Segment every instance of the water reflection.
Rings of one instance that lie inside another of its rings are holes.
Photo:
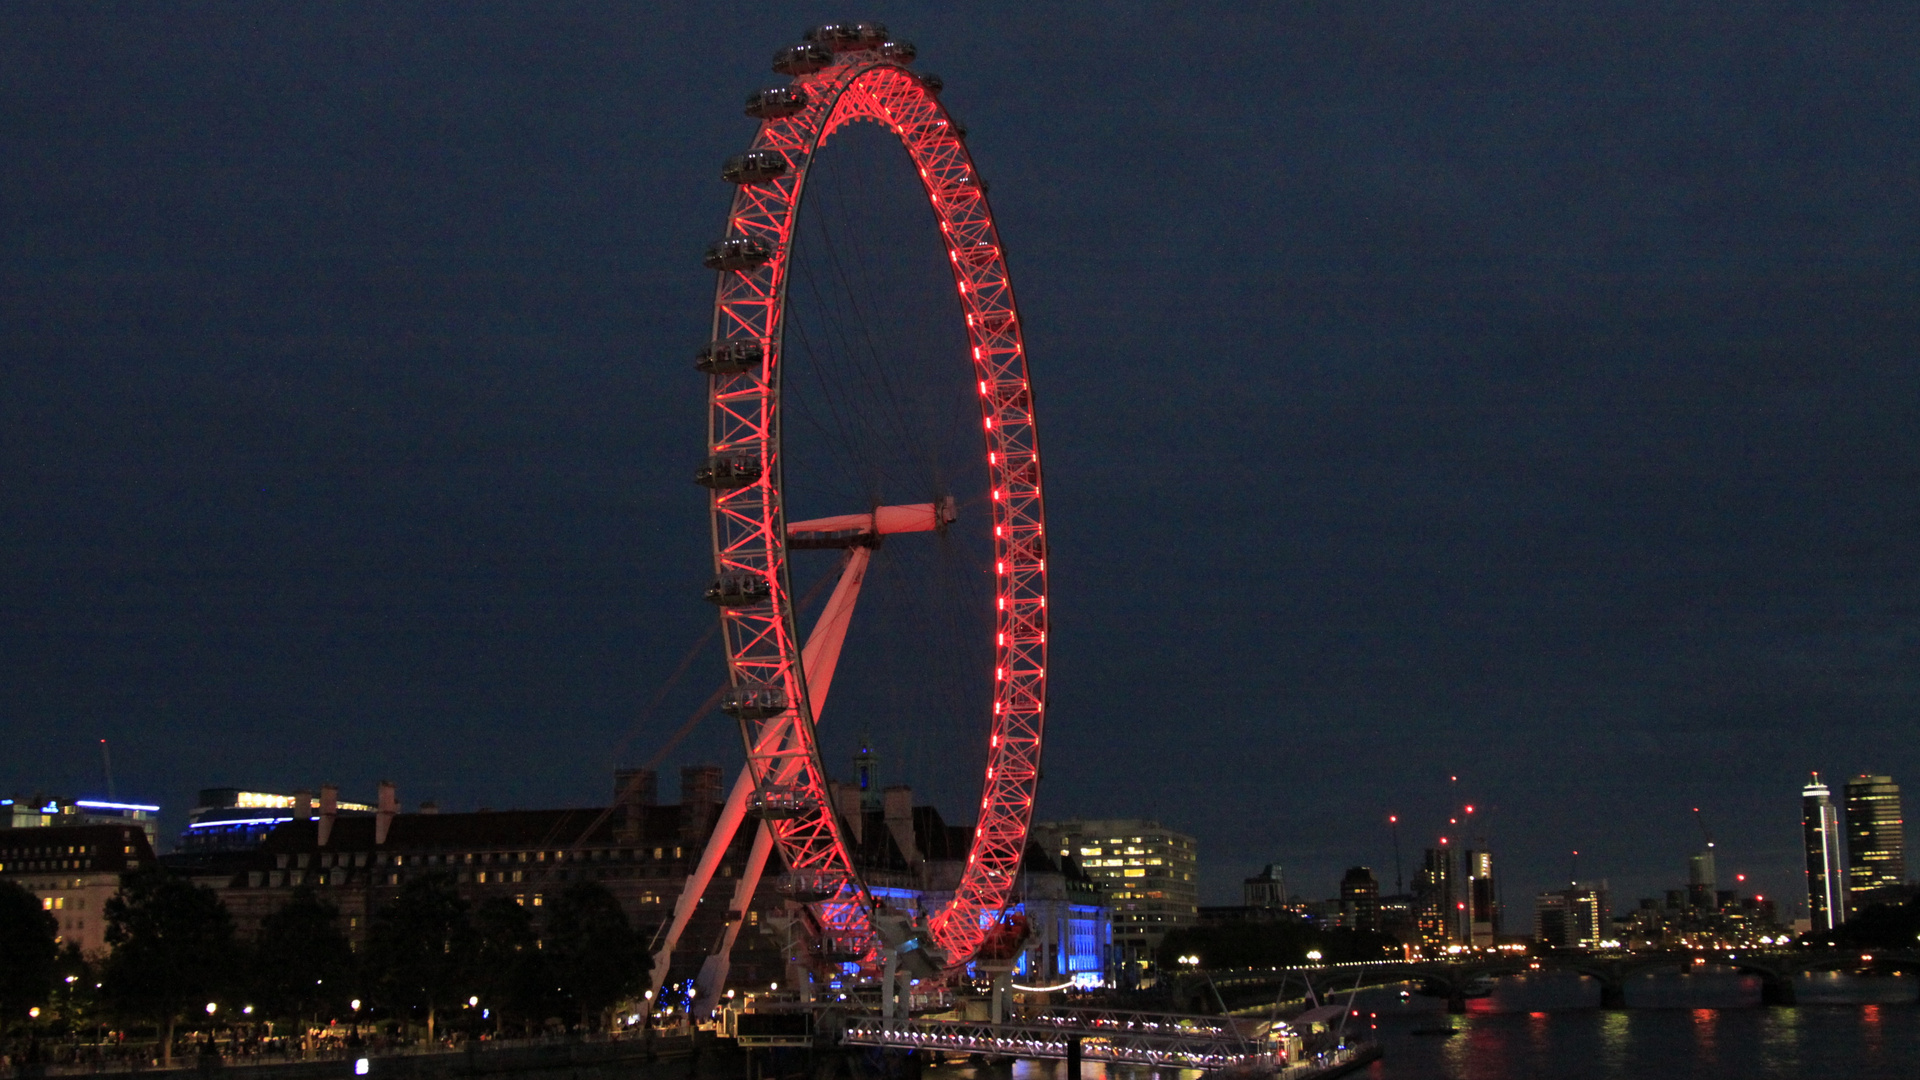
[[[1716,1022],[1718,1018],[1718,1011],[1711,1009],[1695,1009],[1691,1012],[1693,1023],[1693,1040],[1697,1055],[1704,1061],[1713,1062],[1718,1060],[1717,1031]]]
[[[1623,1010],[1611,1010],[1602,1014],[1599,1030],[1603,1061],[1609,1070],[1608,1075],[1622,1075],[1626,1069],[1631,1038],[1631,1020],[1629,1014]]]
[[[1482,1008],[1465,1016],[1445,1017],[1442,1003],[1417,997],[1400,1009],[1396,990],[1380,995],[1380,1033],[1387,1057],[1358,1075],[1374,1080],[1628,1080],[1665,1077],[1716,1080],[1911,1080],[1920,1057],[1920,1009],[1908,1004],[1732,1008],[1707,1007],[1606,1010],[1591,1008],[1497,1011]],[[927,1080],[1067,1080],[1061,1062],[954,1063],[928,1068]],[[1200,1073],[1086,1063],[1082,1080],[1200,1080]],[[1447,1024],[1460,1032],[1451,1038],[1412,1034]],[[1702,983],[1681,981],[1676,985],[1698,989]]]
[[[1376,1080],[1533,1080],[1644,1080],[1649,1077],[1683,1077],[1699,1080],[1911,1080],[1920,1051],[1920,1009],[1881,1005],[1843,1008],[1829,1006],[1617,1010],[1582,1009],[1558,1012],[1480,1013],[1455,1019],[1461,1034],[1446,1041],[1411,1034],[1422,1022],[1406,1018],[1382,1029],[1386,1058],[1368,1074]]]
[[[1797,975],[1794,979],[1796,1001],[1801,1004],[1911,1004],[1920,996],[1920,985],[1911,977],[1860,975],[1841,972],[1813,972]]]
[[[1790,1075],[1798,1071],[1801,1058],[1801,1044],[1803,1036],[1800,1021],[1800,1009],[1766,1009],[1764,1022],[1761,1028],[1761,1053],[1764,1066],[1783,1075]]]

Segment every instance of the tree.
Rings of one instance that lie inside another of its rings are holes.
[[[162,1028],[162,1061],[171,1064],[174,1029],[182,1016],[214,998],[234,983],[236,960],[231,919],[215,893],[155,866],[125,876],[119,893],[106,904],[107,942],[113,947],[102,972],[105,996],[120,1013],[156,1022]]]
[[[616,898],[598,882],[578,882],[563,892],[547,912],[545,941],[557,984],[573,1003],[583,1021],[602,1016],[634,988],[643,967],[644,949]]]
[[[12,881],[0,879],[0,1019],[0,1029],[26,1018],[30,1009],[46,1004],[58,977],[58,921],[32,892]]]
[[[338,907],[320,898],[309,886],[296,889],[289,901],[264,919],[255,947],[253,968],[256,999],[269,1015],[287,1017],[336,1017],[349,1009],[356,962],[348,939],[337,927]]]
[[[481,902],[474,911],[473,921],[478,939],[475,989],[500,1023],[509,1017],[522,1021],[538,1021],[554,1010],[555,985],[529,909],[517,901],[498,895]]]
[[[438,1007],[464,997],[472,978],[477,943],[466,902],[459,897],[449,874],[432,874],[410,879],[393,902],[375,913],[369,936],[368,967],[386,1004],[397,1009],[425,1008],[429,1042],[435,1038]]]

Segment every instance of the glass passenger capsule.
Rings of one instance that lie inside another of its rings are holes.
[[[725,271],[742,271],[752,269],[769,261],[773,254],[772,248],[758,237],[736,237],[715,241],[708,246],[703,263],[709,269]]]
[[[750,571],[732,571],[718,575],[710,585],[705,594],[707,601],[722,607],[736,607],[749,606],[767,602],[771,596],[771,587],[764,576]]]
[[[721,173],[722,179],[732,183],[743,184],[758,183],[784,175],[788,170],[788,162],[782,154],[768,149],[735,155],[725,160]]]

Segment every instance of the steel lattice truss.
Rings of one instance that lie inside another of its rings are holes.
[[[835,895],[816,907],[834,952],[872,959],[871,897],[852,863],[815,742],[789,584],[781,477],[780,406],[784,309],[790,248],[809,165],[824,140],[849,121],[875,121],[896,133],[911,154],[940,225],[965,315],[977,382],[990,482],[997,579],[993,713],[983,796],[969,861],[953,902],[932,919],[932,936],[954,966],[967,962],[1006,903],[1025,846],[1038,776],[1046,695],[1046,554],[1039,453],[1019,321],[1000,243],[980,180],[955,124],[922,78],[873,50],[841,52],[828,67],[792,80],[807,102],[796,114],[765,119],[751,147],[766,176],[738,184],[726,235],[762,262],[719,272],[712,338],[760,352],[759,362],[735,372],[716,370],[710,382],[709,453],[758,456],[758,478],[746,487],[715,491],[711,503],[715,572],[752,587],[749,602],[722,608],[735,702],[751,698],[759,707],[739,711],[756,790],[798,793],[799,814],[768,822],[789,871],[829,883]]]

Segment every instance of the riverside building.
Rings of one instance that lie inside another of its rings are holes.
[[[1847,780],[1844,790],[1845,822],[1847,841],[1847,894],[1851,910],[1858,911],[1872,903],[1903,900],[1907,882],[1904,849],[1904,825],[1899,787],[1890,776],[1863,774]]]
[[[1106,899],[1111,912],[1113,946],[1123,985],[1141,980],[1154,970],[1154,953],[1169,930],[1197,925],[1199,916],[1196,844],[1194,838],[1149,819],[1070,820],[1033,824],[1032,835],[1050,856],[1075,860],[1089,877],[1105,886]]]
[[[1847,901],[1842,838],[1839,817],[1829,789],[1820,780],[1817,771],[1802,792],[1803,812],[1803,833],[1809,916],[1813,930],[1832,930],[1845,921],[1847,916]]]
[[[80,824],[0,829],[0,878],[11,880],[31,891],[57,920],[57,942],[62,946],[73,944],[92,960],[106,952],[106,903],[119,893],[122,875],[154,864],[155,858],[146,833],[135,821],[117,824]]]
[[[612,806],[575,809],[400,813],[394,785],[383,782],[370,812],[346,812],[329,784],[317,806],[296,795],[291,805],[244,808],[274,819],[256,840],[225,813],[208,818],[228,839],[167,855],[163,863],[218,892],[242,937],[255,935],[265,918],[306,887],[337,908],[340,928],[357,947],[365,942],[375,914],[411,880],[430,875],[445,879],[469,904],[501,899],[542,910],[576,882],[597,882],[615,897],[635,928],[649,938],[669,918],[704,852],[725,798],[724,776],[717,766],[683,767],[678,804],[659,804],[655,776],[648,770],[619,770]],[[929,912],[951,898],[971,848],[972,826],[948,826],[933,807],[913,806],[909,787],[888,787],[881,799],[867,800],[853,785],[834,785],[834,802],[857,865],[876,898],[897,909]],[[1097,883],[1030,844],[1014,894],[1031,931],[1015,973],[1046,982],[1096,986],[1108,982],[1111,926]],[[735,981],[787,982],[790,941],[776,923],[797,887],[770,866],[746,905],[733,902],[757,830],[741,828],[722,857],[675,952],[669,978],[692,978],[733,919],[740,923],[730,954]]]

